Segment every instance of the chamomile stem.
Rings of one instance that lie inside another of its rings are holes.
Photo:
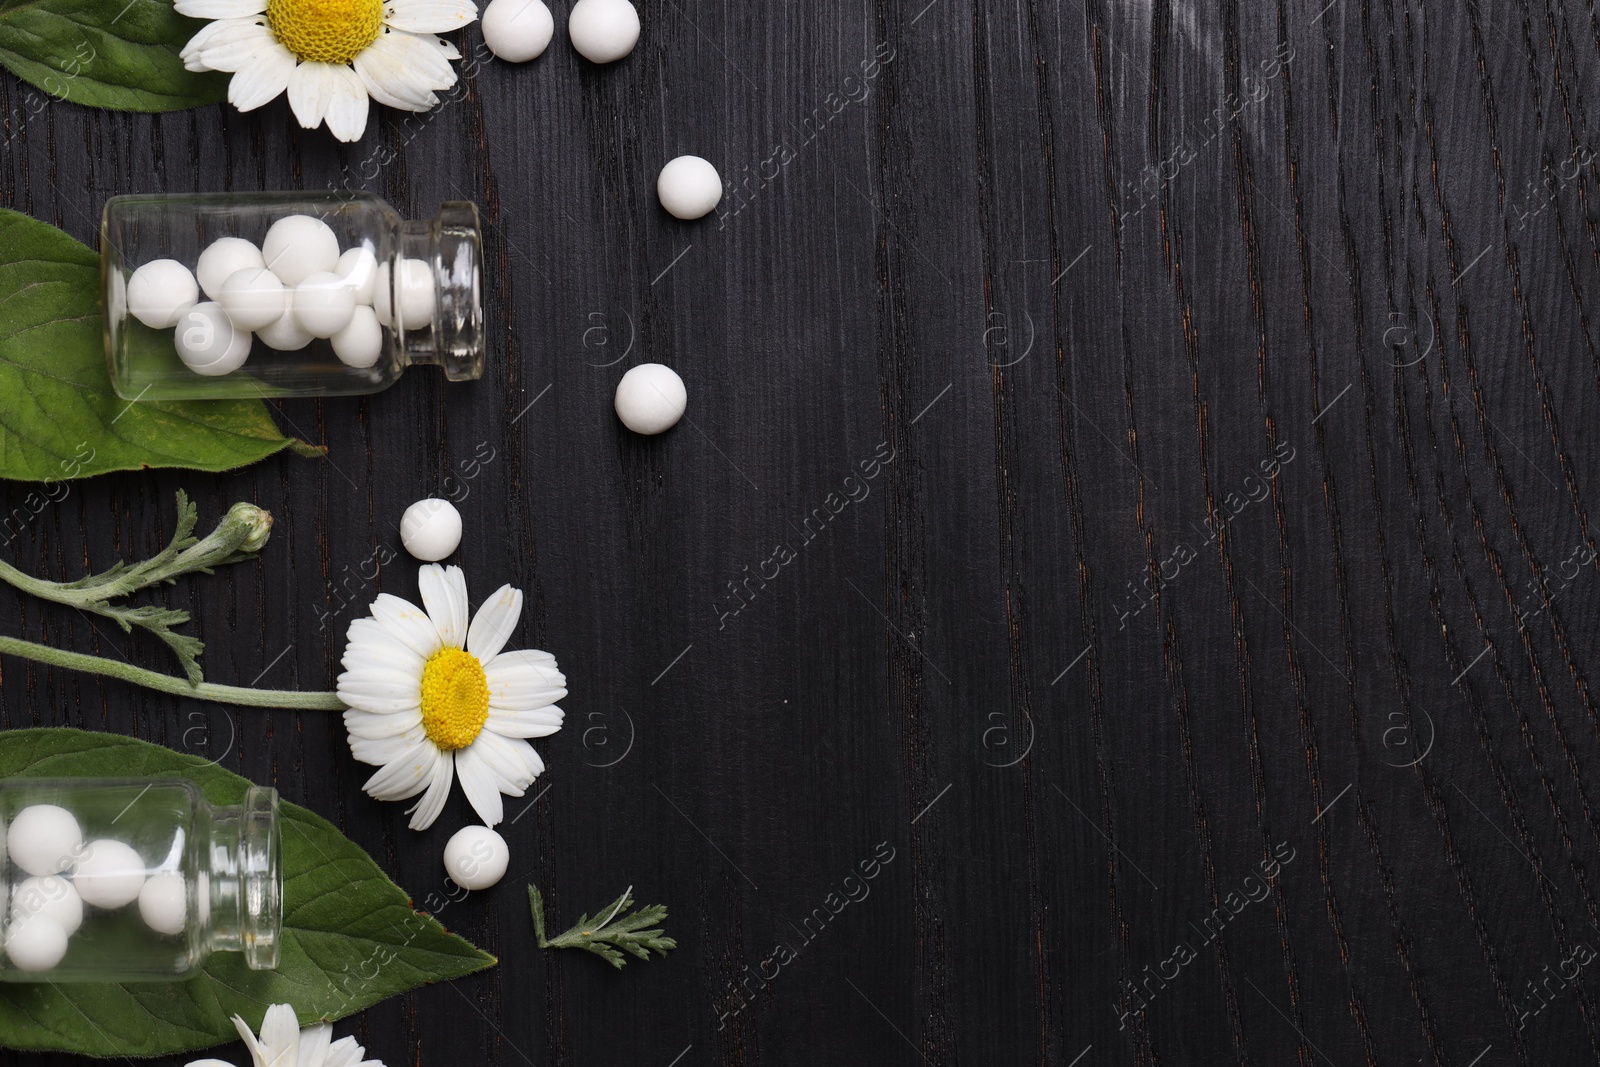
[[[98,656],[68,651],[12,637],[0,636],[0,654],[16,655],[49,665],[107,676],[163,692],[196,699],[258,707],[312,710],[343,710],[345,705],[334,692],[268,690],[203,682],[193,685],[184,679]]]

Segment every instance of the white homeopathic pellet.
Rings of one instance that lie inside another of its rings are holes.
[[[355,288],[356,303],[371,305],[374,301],[378,265],[374,253],[365,247],[357,247],[346,250],[339,258],[334,273],[349,280]]]
[[[491,828],[480,826],[467,826],[456,832],[447,843],[444,853],[444,863],[448,876],[459,885],[470,890],[486,889],[501,881],[507,869],[509,860],[509,848],[503,837]]]
[[[223,283],[216,299],[237,329],[249,331],[259,330],[281,320],[288,306],[289,293],[275,274],[269,270],[259,267],[237,271]]]
[[[356,291],[352,283],[340,275],[330,272],[317,272],[306,277],[295,286],[292,301],[293,312],[300,326],[315,337],[328,339],[350,324],[356,307]]]
[[[694,155],[683,155],[672,160],[664,166],[658,178],[657,189],[659,199],[665,209],[678,219],[693,220],[705,217],[717,207],[723,197],[723,183],[715,166],[705,159]]]
[[[247,359],[252,343],[252,333],[235,328],[219,304],[210,301],[197,304],[186,312],[177,324],[174,335],[174,346],[180,358],[189,369],[204,376],[219,376],[237,370]]]
[[[434,311],[436,282],[430,265],[423,260],[408,258],[401,261],[399,271],[397,326],[406,330],[422,330],[431,326]]]
[[[73,883],[85,903],[108,910],[122,907],[137,899],[145,882],[145,864],[137,852],[123,841],[102,837],[91,842],[85,847],[73,873]]]
[[[256,337],[270,348],[283,352],[297,351],[304,348],[314,340],[313,336],[301,326],[292,313],[285,313],[280,319],[256,332]]]
[[[195,277],[186,266],[172,259],[158,259],[145,264],[134,271],[126,286],[127,310],[142,323],[154,329],[170,329],[199,299],[199,288]]]
[[[338,239],[330,227],[320,219],[305,215],[290,215],[276,221],[269,229],[262,245],[263,265],[274,272],[286,286],[297,286],[311,275],[334,271],[340,258]]]
[[[484,41],[494,55],[503,60],[517,63],[529,61],[543,54],[554,36],[554,20],[549,8],[542,0],[491,0],[481,15],[480,23]]]
[[[426,562],[438,562],[453,553],[459,545],[462,534],[462,518],[454,505],[445,499],[429,498],[418,501],[407,508],[401,520],[400,531],[403,545],[413,557]]]
[[[154,932],[170,936],[183,933],[186,928],[187,912],[187,884],[182,872],[166,871],[150,876],[138,893],[138,904],[141,917]]]
[[[69,937],[81,926],[83,909],[81,897],[70,881],[57,875],[28,877],[17,884],[12,893],[11,914],[15,921],[37,914],[45,915],[59,923]]]
[[[681,378],[671,369],[661,364],[649,363],[634,367],[624,374],[616,389],[614,404],[617,415],[630,430],[643,435],[660,434],[673,427],[686,411],[686,388]]]
[[[7,851],[12,862],[30,875],[43,876],[57,874],[70,868],[76,855],[83,845],[82,831],[76,818],[67,810],[55,805],[39,804],[25,807],[13,820],[7,834]]]
[[[376,365],[383,351],[384,335],[373,308],[363,305],[354,307],[353,317],[345,327],[331,336],[331,343],[336,355],[343,364],[356,369],[366,369]]]
[[[200,287],[209,299],[220,302],[222,287],[231,276],[242,270],[263,268],[265,264],[262,251],[250,241],[235,237],[224,237],[215,241],[200,254],[195,271]]]
[[[5,953],[19,970],[31,972],[50,971],[65,957],[68,944],[68,935],[59,923],[45,915],[33,915],[11,923],[7,930],[5,941]]]
[[[627,0],[578,0],[569,14],[568,33],[575,49],[591,62],[602,64],[619,60],[632,51],[640,35],[640,21],[636,8]]]

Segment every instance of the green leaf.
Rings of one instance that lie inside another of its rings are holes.
[[[665,905],[652,905],[612,921],[615,917],[633,904],[632,886],[592,921],[585,913],[572,928],[553,939],[547,939],[542,895],[532,883],[528,887],[530,906],[538,946],[542,948],[576,948],[596,954],[617,969],[622,969],[627,962],[619,948],[643,960],[649,961],[651,948],[661,957],[676,946],[676,940],[666,936],[664,929],[655,926],[668,918]]]
[[[117,470],[167,466],[220,472],[256,462],[289,446],[301,454],[320,455],[314,447],[281,435],[261,401],[127,402],[117,397],[111,387],[102,338],[99,255],[57,229],[10,210],[0,209],[0,477],[36,481],[57,481]]]
[[[285,938],[277,971],[250,971],[239,953],[215,953],[201,975],[182,983],[93,984],[0,984],[0,1045],[29,1050],[61,1050],[99,1056],[155,1056],[196,1050],[237,1038],[229,1017],[237,1013],[254,1027],[272,1003],[292,1003],[303,1026],[343,1017],[422,984],[461,977],[493,965],[497,960],[412,909],[408,898],[360,848],[320,816],[286,802],[281,805]],[[246,779],[196,758],[132,738],[57,728],[0,731],[0,777],[186,777],[197,783],[212,803],[238,804],[249,784]]]
[[[179,55],[181,48],[205,23],[178,15],[170,0],[0,0],[0,64],[51,96],[94,107],[143,111],[166,111],[219,102],[226,99],[227,75],[187,72]]]

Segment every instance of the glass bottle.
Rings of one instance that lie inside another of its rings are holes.
[[[0,859],[0,904],[4,909],[4,938],[0,953],[0,982],[178,980],[194,975],[214,951],[238,951],[250,969],[270,970],[278,966],[282,919],[282,879],[277,791],[252,785],[239,806],[212,806],[194,783],[184,779],[10,779],[0,782],[0,816],[6,843]]]
[[[477,380],[484,370],[481,231],[477,206],[467,201],[446,202],[432,220],[406,221],[383,200],[367,192],[123,195],[107,200],[102,217],[102,289],[106,351],[114,390],[126,401],[368,394],[389,387],[410,364],[437,364],[451,381]]]

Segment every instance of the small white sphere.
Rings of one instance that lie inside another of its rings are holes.
[[[270,348],[282,352],[289,352],[301,350],[311,343],[313,336],[303,328],[292,313],[286,313],[273,323],[256,331],[257,338]]]
[[[418,330],[430,328],[434,311],[435,278],[428,262],[416,259],[403,259],[399,268],[398,323],[401,329]]]
[[[264,265],[271,270],[288,286],[296,286],[314,274],[334,271],[340,257],[338,239],[330,227],[320,219],[305,215],[290,215],[276,221],[268,231],[262,246]]]
[[[568,34],[576,50],[593,63],[610,63],[627,55],[634,47],[640,35],[640,21],[636,8],[627,0],[578,0],[569,14]]]
[[[657,186],[658,196],[664,208],[677,219],[690,220],[702,218],[711,213],[719,204],[723,195],[723,184],[717,169],[708,161],[696,155],[684,155],[671,160],[660,172]]]
[[[15,922],[33,915],[42,914],[56,921],[70,937],[82,923],[83,907],[81,897],[70,881],[57,875],[28,877],[16,885],[13,891],[11,916]]]
[[[353,317],[345,328],[333,334],[331,338],[332,347],[341,362],[352,368],[365,369],[374,366],[382,354],[384,345],[383,331],[372,308],[364,305],[354,307]]]
[[[301,327],[317,338],[329,338],[350,324],[356,307],[356,289],[352,283],[332,272],[320,272],[309,275],[296,285],[293,296],[293,312]]]
[[[374,283],[373,307],[380,325],[387,328],[393,326],[392,313],[393,288],[390,267],[386,262],[378,266]]]
[[[378,266],[375,254],[365,247],[357,247],[346,250],[339,258],[334,272],[352,283],[355,287],[356,300],[358,304],[372,305],[374,301]]]
[[[191,371],[206,376],[220,376],[237,370],[247,359],[252,343],[252,333],[235,328],[219,304],[210,301],[197,304],[186,312],[177,324],[174,336],[175,349],[180,358]]]
[[[20,971],[40,972],[52,970],[65,956],[68,944],[68,935],[61,925],[49,916],[39,914],[14,922],[8,928],[5,941],[5,953]]]
[[[85,903],[105,909],[121,908],[138,897],[145,882],[145,863],[134,849],[125,843],[114,839],[102,838],[88,844],[73,873],[73,883]]]
[[[150,876],[138,893],[139,912],[145,923],[155,932],[169,936],[183,933],[186,927],[187,913],[187,886],[183,874],[175,871],[166,871]]]
[[[454,505],[445,499],[429,498],[417,502],[407,508],[401,520],[400,529],[403,546],[412,556],[425,562],[438,562],[453,553],[459,545],[462,533],[462,519]]]
[[[480,17],[481,28],[485,44],[499,59],[517,63],[529,61],[543,54],[552,40],[554,32],[554,19],[547,5],[541,0],[491,0]]]
[[[686,411],[686,388],[681,378],[669,368],[660,364],[650,363],[633,367],[620,379],[615,395],[614,404],[617,415],[630,430],[643,435],[661,434],[676,424]]]
[[[145,264],[134,271],[126,285],[127,310],[142,323],[154,329],[164,329],[173,327],[182,315],[199,301],[199,288],[194,275],[182,264],[170,259],[160,259]]]
[[[12,821],[7,837],[7,850],[12,862],[30,875],[42,876],[58,874],[70,868],[77,852],[83,846],[83,835],[77,819],[65,809],[55,805],[41,804],[25,807]]]
[[[200,286],[209,299],[220,302],[222,289],[227,280],[239,271],[264,268],[265,264],[262,252],[257,246],[248,240],[232,237],[225,237],[213,242],[200,254],[195,271]]]
[[[506,872],[509,860],[509,848],[503,837],[493,829],[482,826],[467,826],[456,832],[447,843],[444,853],[444,864],[449,877],[462,887],[471,890],[487,889],[500,881]]]
[[[223,283],[217,301],[237,329],[247,331],[259,330],[282,319],[288,306],[289,294],[275,274],[264,268],[246,268],[233,274]]]

